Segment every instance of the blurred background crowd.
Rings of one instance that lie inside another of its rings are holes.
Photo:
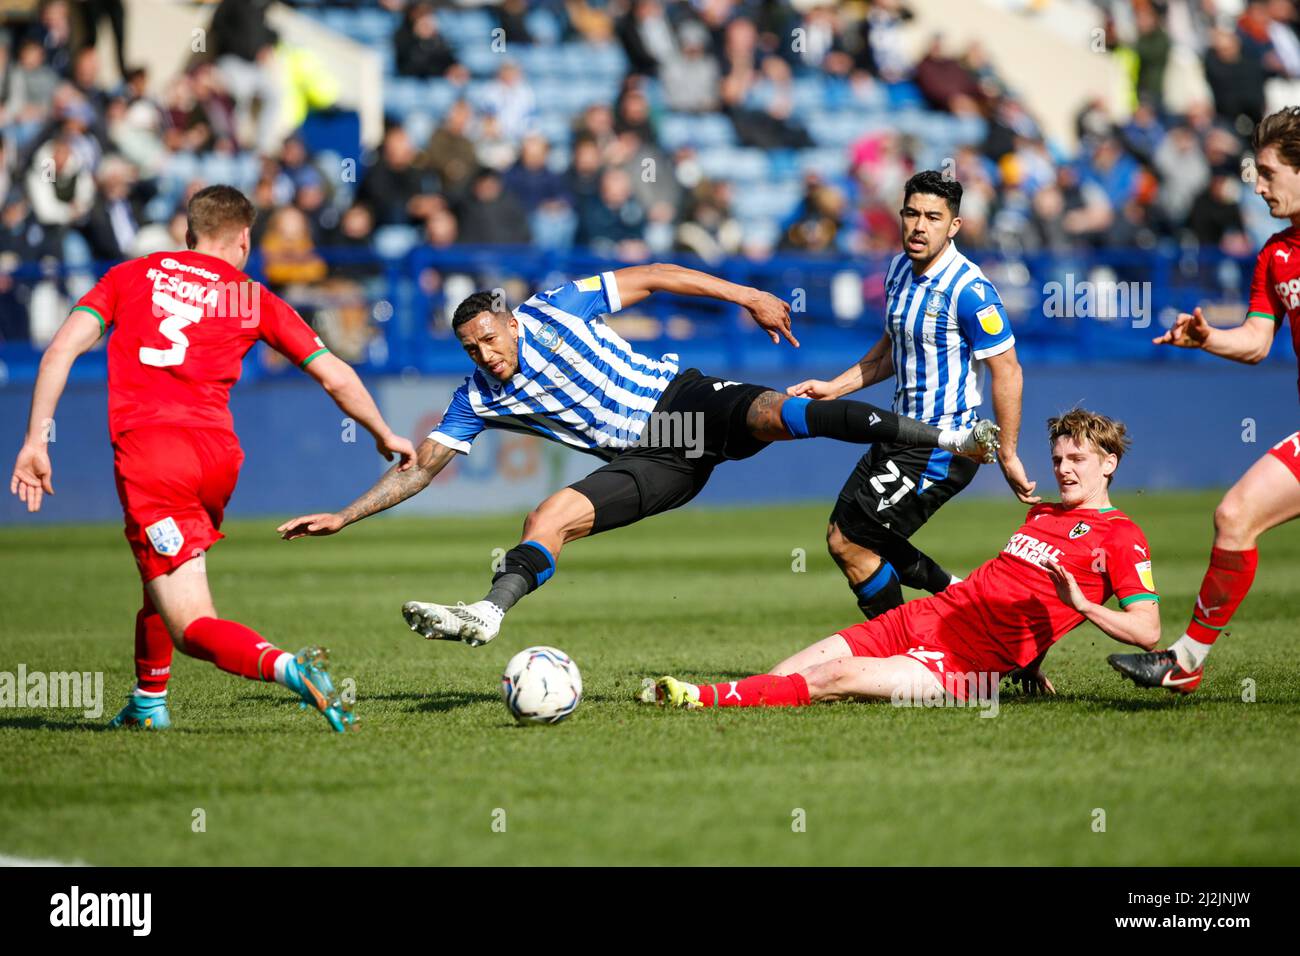
[[[416,307],[436,330],[450,298],[500,274],[459,252],[489,246],[632,261],[690,255],[707,263],[876,260],[897,251],[897,214],[903,182],[918,168],[948,168],[965,186],[961,247],[1009,263],[1137,249],[1243,259],[1277,226],[1250,194],[1249,135],[1255,122],[1300,79],[1300,22],[1294,0],[1058,0],[1058,5],[1096,7],[1102,27],[1078,41],[1121,65],[1127,109],[1112,110],[1101,97],[1070,113],[1071,142],[1044,134],[1042,122],[978,42],[954,50],[937,34],[919,46],[903,41],[919,0],[516,0],[468,4],[422,0],[288,3],[302,13],[381,52],[384,66],[384,132],[373,150],[318,148],[302,123],[334,106],[328,66],[286,47],[269,21],[267,0],[221,0],[184,71],[153,78],[146,52],[123,47],[126,11],[121,0],[4,0],[0,57],[0,344],[47,341],[80,281],[115,260],[183,246],[185,200],[199,186],[221,180],[245,187],[259,208],[254,272],[293,301],[345,357],[383,364],[376,329],[402,308]],[[406,262],[414,291],[403,301],[394,293],[394,262]],[[870,305],[873,293],[862,287],[834,310],[838,317]],[[1030,17],[1046,2],[986,0]],[[1240,288],[1240,270],[1222,281]]]

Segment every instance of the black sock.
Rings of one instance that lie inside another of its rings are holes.
[[[903,603],[903,598],[898,576],[893,566],[887,561],[883,561],[876,571],[865,581],[851,587],[858,599],[858,605],[865,619],[870,620]]]
[[[504,558],[502,570],[493,577],[493,585],[485,599],[506,612],[524,596],[544,584],[555,572],[555,561],[549,550],[536,541],[525,541],[508,551]]]
[[[951,581],[951,574],[926,554],[908,544],[906,548],[898,549],[889,554],[889,560],[895,567],[901,584],[919,590],[925,590],[932,594],[936,594],[944,590]]]
[[[926,447],[938,447],[940,429],[874,406],[868,403],[845,399],[815,401],[790,409],[790,414],[786,416],[786,407],[794,400],[790,398],[782,409],[783,421],[795,437],[827,437],[854,443],[898,443]]]

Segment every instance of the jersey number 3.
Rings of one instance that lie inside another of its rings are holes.
[[[160,314],[164,316],[157,329],[173,345],[164,349],[144,347],[139,348],[139,359],[142,364],[155,367],[169,367],[179,365],[184,361],[189,341],[183,330],[188,325],[198,322],[203,316],[202,307],[182,302],[160,291],[155,291],[151,299],[155,315]]]

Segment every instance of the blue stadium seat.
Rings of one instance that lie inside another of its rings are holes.
[[[563,34],[563,26],[550,10],[532,10],[525,16],[525,24],[534,41],[540,44],[550,45],[559,43]]]
[[[734,129],[729,119],[719,114],[704,114],[700,115],[665,113],[660,121],[659,130],[660,139],[665,148],[672,150],[684,145],[689,145],[701,149],[718,146],[729,146],[735,143]]]

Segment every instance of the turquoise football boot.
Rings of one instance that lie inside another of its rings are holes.
[[[156,731],[165,730],[171,726],[170,716],[165,696],[145,696],[133,692],[128,699],[128,704],[107,724],[110,729],[125,728]]]
[[[302,698],[301,707],[313,707],[321,712],[333,730],[340,732],[356,728],[357,721],[350,703],[343,701],[336,691],[328,672],[328,650],[311,645],[299,651],[287,665],[285,670],[286,686]]]

